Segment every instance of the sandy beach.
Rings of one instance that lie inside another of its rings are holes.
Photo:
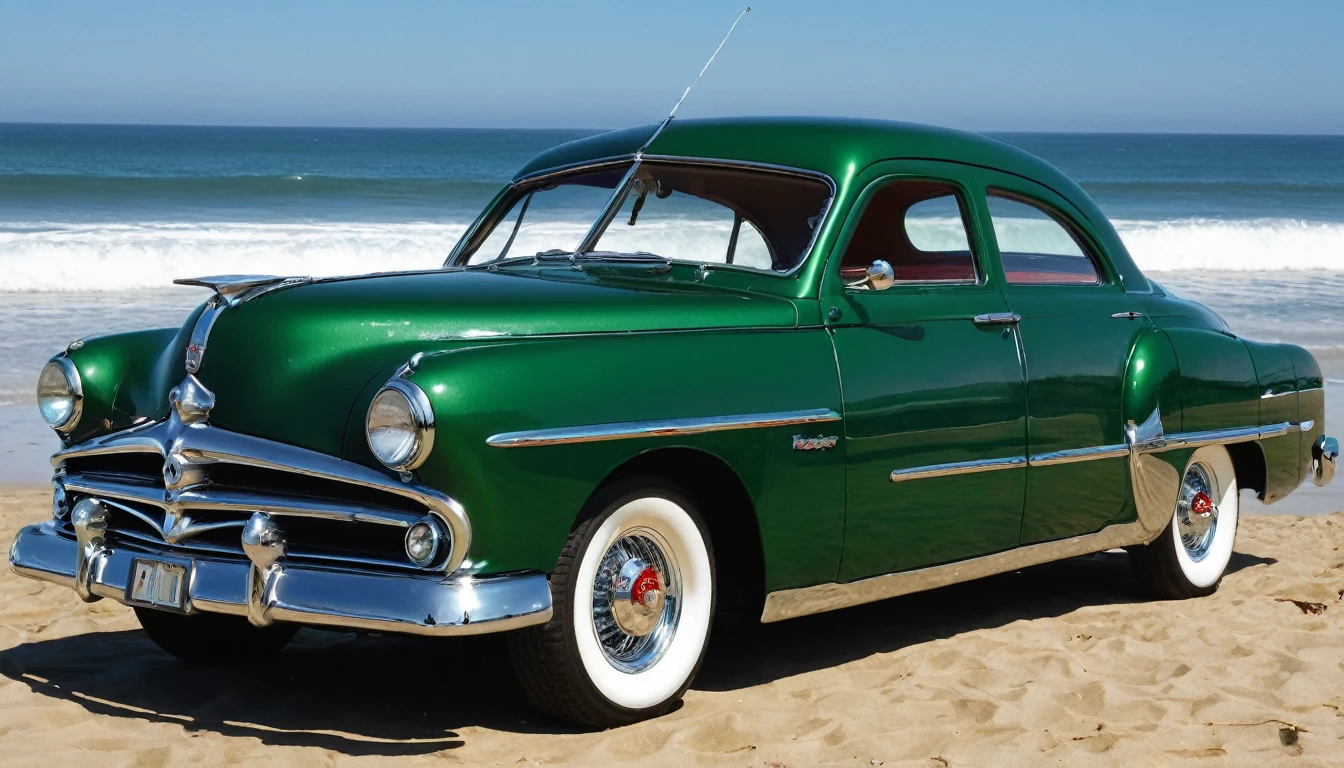
[[[1105,553],[850,610],[743,631],[722,631],[711,641],[711,656],[680,709],[658,720],[604,733],[580,733],[539,717],[522,703],[498,638],[438,641],[306,631],[277,659],[254,668],[196,669],[161,654],[140,632],[131,610],[105,600],[86,607],[70,591],[5,573],[0,578],[0,758],[5,765],[345,765],[349,764],[885,766],[1025,765],[1338,765],[1344,762],[1344,513],[1310,516],[1244,514],[1229,574],[1215,597],[1185,602],[1149,602],[1139,593],[1123,554]],[[47,514],[46,490],[10,487],[0,490],[0,540]]]

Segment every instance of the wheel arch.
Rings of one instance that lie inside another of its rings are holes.
[[[1263,447],[1259,442],[1230,443],[1226,447],[1231,458],[1239,489],[1251,489],[1256,492],[1257,498],[1264,499],[1267,486],[1267,464]]]
[[[765,574],[763,541],[754,503],[745,483],[727,461],[707,451],[689,447],[658,447],[633,456],[612,470],[593,490],[594,497],[612,483],[640,475],[652,475],[666,479],[683,489],[697,506],[708,529],[718,583],[732,588],[719,590],[719,612],[758,619],[765,596]],[[575,520],[574,525],[579,525],[591,511],[586,503],[584,510]]]

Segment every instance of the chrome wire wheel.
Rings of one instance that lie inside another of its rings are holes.
[[[592,609],[592,628],[604,655],[612,666],[624,672],[638,673],[656,664],[668,649],[675,635],[681,611],[682,576],[672,548],[664,537],[653,529],[641,526],[625,530],[609,545],[600,562],[593,584]]]
[[[1218,506],[1214,500],[1221,498],[1220,490],[1217,486],[1214,472],[1202,462],[1193,462],[1186,470],[1176,508],[1175,517],[1176,527],[1181,543],[1192,561],[1200,562],[1207,556],[1216,537],[1218,522]]]

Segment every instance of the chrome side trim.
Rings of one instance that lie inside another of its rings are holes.
[[[286,563],[283,559],[269,564],[264,580],[248,580],[256,561],[185,555],[168,549],[91,547],[89,557],[77,566],[78,542],[61,535],[50,521],[21,529],[10,550],[11,569],[20,575],[77,589],[83,584],[89,601],[105,597],[127,604],[126,590],[134,558],[146,556],[186,568],[184,611],[191,613],[219,613],[252,618],[261,622],[286,621],[302,624],[432,636],[457,636],[505,631],[547,622],[553,613],[549,583],[544,573],[527,572],[485,577],[467,575],[387,574]],[[255,542],[261,549],[279,549],[275,543]],[[265,552],[258,552],[260,562],[265,563]]]
[[[1112,458],[1121,458],[1129,455],[1129,446],[1125,444],[1117,444],[1059,451],[1030,455],[1028,464],[1033,467],[1057,465]]]
[[[1315,420],[1306,420],[1297,425],[1298,431],[1304,433],[1308,433],[1315,427]]]
[[[1153,537],[1141,524],[1136,522],[1110,526],[1097,533],[1031,545],[991,555],[916,570],[878,576],[847,583],[831,583],[779,591],[767,594],[761,621],[767,623],[868,603],[1012,571],[1053,561],[1115,548],[1145,543]]]
[[[1003,552],[915,570],[876,576],[847,583],[829,583],[768,593],[760,621],[768,623],[873,602],[1113,548],[1147,544],[1169,524],[1179,488],[1179,472],[1156,454],[1171,450],[1250,441],[1312,430],[1314,422],[1269,424],[1264,426],[1213,430],[1165,435],[1159,410],[1155,410],[1140,424],[1130,421],[1125,429],[1126,445],[1079,449],[1031,456],[1032,466],[1128,455],[1138,520],[1112,525],[1096,533],[1025,546]],[[1338,456],[1338,441],[1321,437],[1314,448],[1313,480],[1328,482]],[[986,470],[975,466],[983,462],[964,462],[903,471],[902,480]],[[1024,458],[984,461],[994,470],[1022,465]]]
[[[593,442],[613,440],[696,434],[730,430],[762,428],[838,421],[842,418],[837,412],[825,408],[795,411],[709,417],[699,417],[653,421],[637,421],[501,433],[487,438],[486,444],[495,447],[508,448]]]
[[[1297,394],[1297,389],[1291,389],[1275,393],[1272,388],[1266,389],[1265,393],[1261,395],[1260,399],[1264,400],[1277,398]]]
[[[60,468],[67,459],[121,453],[156,453],[166,460],[171,456],[185,475],[205,465],[223,463],[301,474],[323,479],[362,486],[406,498],[423,505],[442,520],[451,532],[454,547],[442,569],[451,573],[463,564],[471,541],[471,527],[464,508],[455,499],[426,486],[394,480],[376,470],[335,457],[290,445],[228,431],[206,424],[184,425],[174,411],[166,421],[152,423],[90,440],[52,455],[52,466]],[[328,516],[334,512],[329,506],[315,503],[306,504],[287,497],[253,497],[249,509]],[[175,501],[182,507],[195,500],[229,505],[239,499],[218,492],[188,488],[154,501],[138,496],[129,500],[150,502],[170,510]],[[356,516],[375,510],[352,503],[347,512]],[[107,494],[107,485],[99,478],[91,492]]]
[[[1166,436],[1164,446],[1146,449],[1146,452],[1158,452],[1183,448],[1196,448],[1214,445],[1222,445],[1266,439],[1281,436],[1299,427],[1289,421],[1261,426],[1219,429],[1192,432],[1176,433]]]
[[[1010,469],[1027,466],[1028,460],[1026,455],[1006,458],[949,463],[895,470],[890,473],[889,479],[892,483],[923,479]]]

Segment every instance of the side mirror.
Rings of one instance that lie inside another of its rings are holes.
[[[868,267],[865,277],[860,280],[847,284],[846,288],[861,288],[866,287],[874,291],[881,291],[890,288],[895,282],[894,270],[888,262],[883,260],[876,260]]]

